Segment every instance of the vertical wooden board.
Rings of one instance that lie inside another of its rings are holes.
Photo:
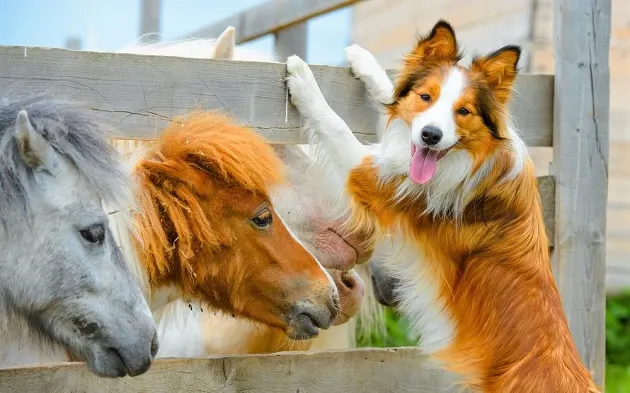
[[[307,23],[304,22],[275,33],[275,38],[274,51],[283,62],[288,57],[292,55],[297,55],[305,61],[307,61],[306,57],[307,35]]]
[[[81,38],[75,36],[71,36],[66,39],[65,47],[66,49],[75,50],[81,50],[82,44]]]
[[[160,26],[161,12],[160,4],[161,0],[141,0],[141,12],[140,31],[140,35],[150,34],[142,39],[144,43],[154,42],[159,40],[159,36],[161,32]]]
[[[605,361],[605,251],[609,134],[609,56],[611,0],[555,0],[554,19],[555,92],[554,99],[554,155],[553,174],[557,179],[556,190],[554,270],[572,334],[584,363],[591,372],[598,386],[603,386]]]

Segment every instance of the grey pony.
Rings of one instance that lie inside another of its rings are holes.
[[[0,261],[0,366],[13,366],[40,360],[50,353],[70,354],[73,359],[85,361],[91,372],[103,377],[134,376],[144,373],[150,366],[158,348],[155,325],[143,294],[115,242],[108,226],[105,205],[126,208],[131,200],[130,186],[115,153],[108,144],[104,127],[92,113],[70,102],[39,95],[0,100]]]

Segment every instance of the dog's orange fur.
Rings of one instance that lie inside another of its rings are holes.
[[[135,219],[138,236],[135,245],[150,282],[152,289],[174,285],[190,300],[201,300],[220,310],[253,319],[284,331],[288,329],[286,317],[294,304],[306,301],[321,305],[330,300],[330,282],[318,263],[290,234],[275,212],[269,200],[269,187],[284,181],[281,162],[267,143],[255,133],[237,125],[217,114],[198,112],[173,121],[135,168],[139,209]],[[255,228],[250,219],[256,217],[273,217],[272,225],[266,230]]]
[[[494,56],[477,58],[469,70],[462,68],[470,83],[454,110],[464,105],[472,113],[466,116],[455,116],[460,142],[453,149],[463,149],[470,153],[477,168],[492,154],[496,162],[488,175],[476,188],[467,202],[462,218],[456,220],[452,217],[438,218],[424,212],[426,205],[423,199],[396,196],[396,190],[405,178],[383,183],[372,157],[368,157],[350,173],[347,183],[353,209],[350,227],[375,234],[394,227],[400,227],[408,240],[414,242],[420,250],[438,288],[438,295],[445,305],[445,311],[454,325],[454,338],[448,347],[434,355],[446,368],[463,376],[467,386],[486,392],[597,392],[591,377],[581,362],[571,336],[551,270],[548,245],[533,165],[529,159],[515,178],[505,179],[513,164],[513,154],[510,149],[506,113],[518,60],[518,51],[507,50]],[[396,86],[396,102],[389,107],[391,118],[399,117],[408,122],[426,106],[417,96],[427,90],[437,95],[443,69],[456,66],[459,56],[454,35],[449,25],[440,21],[430,36],[421,39],[413,53],[408,56]],[[498,137],[493,137],[476,111],[479,88],[489,91],[490,115],[497,127]],[[417,73],[423,74],[420,83],[413,83]]]

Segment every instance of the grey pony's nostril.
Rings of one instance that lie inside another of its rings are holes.
[[[440,129],[436,127],[431,125],[426,125],[421,131],[421,138],[423,142],[430,146],[434,145],[440,142],[443,135]]]
[[[159,348],[157,332],[153,337],[153,338],[151,342],[151,346],[150,351],[152,360],[154,358],[155,358]]]

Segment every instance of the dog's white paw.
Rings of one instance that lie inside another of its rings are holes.
[[[382,72],[381,68],[375,58],[370,52],[356,44],[354,44],[344,49],[346,58],[355,77],[362,79],[366,77],[377,75]]]
[[[345,48],[345,54],[353,75],[357,78],[364,82],[370,96],[377,102],[385,105],[392,103],[393,89],[393,84],[374,56],[369,51],[355,44]]]
[[[314,79],[312,72],[309,67],[300,57],[296,55],[288,56],[286,63],[287,67],[287,71],[290,77],[292,76],[298,78],[304,79],[308,79],[309,77]]]
[[[296,54],[287,58],[286,64],[287,66],[287,85],[291,97],[291,101],[304,116],[310,116],[312,111],[318,107],[323,105],[327,105],[319,88],[312,72],[307,64]]]

